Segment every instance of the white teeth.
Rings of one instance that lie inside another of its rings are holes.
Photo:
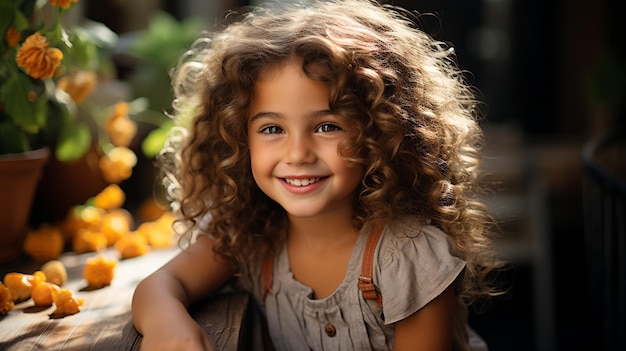
[[[285,181],[289,184],[295,186],[306,186],[314,183],[320,180],[320,178],[299,179],[289,179],[285,178]]]

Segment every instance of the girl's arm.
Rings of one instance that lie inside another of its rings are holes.
[[[212,251],[213,242],[205,236],[200,236],[187,250],[183,251],[169,262],[139,283],[134,293],[132,301],[132,316],[135,327],[143,335],[142,350],[213,350],[212,345],[208,338],[197,323],[192,319],[187,310],[189,306],[222,286],[233,273],[230,267]]]
[[[395,332],[394,351],[412,350],[413,351],[448,351],[452,350],[453,344],[453,339],[454,319],[456,303],[454,288],[450,285],[443,293],[425,306],[410,316],[396,323],[395,328]]]

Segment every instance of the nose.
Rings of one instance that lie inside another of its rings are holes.
[[[316,156],[314,144],[310,137],[306,135],[298,135],[292,134],[288,136],[288,142],[286,143],[284,152],[285,154],[284,161],[289,164],[294,164],[294,165],[314,163],[316,160]]]

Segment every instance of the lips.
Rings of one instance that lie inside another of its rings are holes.
[[[310,185],[315,183],[319,181],[321,178],[317,177],[316,178],[312,178],[294,179],[284,178],[284,180],[287,184],[298,187],[302,187]]]

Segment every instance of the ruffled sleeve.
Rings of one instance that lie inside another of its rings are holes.
[[[438,228],[431,225],[424,225],[415,218],[407,218],[391,223],[385,228],[377,250],[377,257],[378,263],[374,271],[374,280],[381,292],[383,300],[383,311],[385,318],[385,324],[391,324],[399,321],[411,315],[437,297],[449,286],[453,283],[465,267],[465,262],[452,254],[452,243],[446,234]]]

